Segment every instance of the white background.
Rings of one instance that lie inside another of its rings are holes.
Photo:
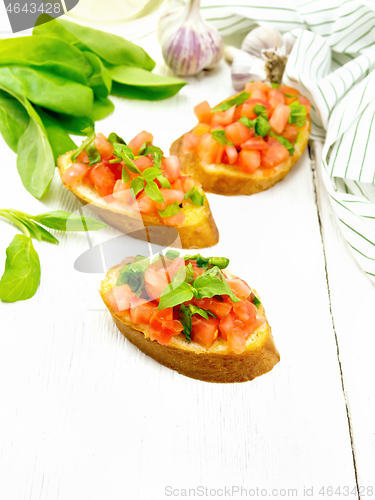
[[[120,335],[97,293],[103,274],[82,274],[73,269],[74,260],[89,247],[85,234],[57,234],[60,246],[34,242],[42,264],[42,283],[33,299],[13,304],[0,303],[0,498],[8,500],[87,500],[164,499],[171,486],[182,496],[184,488],[213,487],[219,497],[222,488],[244,487],[249,495],[303,498],[308,487],[311,498],[323,498],[320,488],[332,486],[335,494],[352,498],[371,497],[371,487],[375,487],[375,411],[374,318],[375,288],[356,264],[340,234],[314,162],[306,152],[287,178],[269,191],[249,197],[208,196],[221,237],[218,245],[201,253],[230,257],[232,270],[260,292],[282,361],[268,374],[248,383],[226,385],[205,383],[186,378],[152,361]],[[171,99],[152,103],[114,98],[115,112],[96,126],[105,134],[115,131],[128,140],[143,128],[154,133],[156,143],[166,152],[172,141],[195,124],[192,106],[207,98],[213,106],[232,93],[228,66],[223,61],[217,70],[189,79],[189,85]],[[62,185],[57,174],[45,199],[36,201],[22,186],[16,168],[16,157],[0,138],[2,165],[1,206],[37,213],[57,209],[76,211],[81,204]],[[4,270],[5,250],[17,230],[1,220],[0,237],[0,273]],[[138,41],[158,62],[156,72],[167,74],[156,40],[151,36]],[[319,165],[320,144],[313,147]],[[3,37],[8,29],[1,15]],[[132,253],[124,246],[123,256]]]

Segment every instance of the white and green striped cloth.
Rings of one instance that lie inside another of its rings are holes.
[[[284,76],[284,83],[297,88],[312,101],[312,139],[325,140],[322,162],[322,175],[343,234],[352,250],[356,260],[375,283],[375,127],[374,123],[375,111],[375,0],[306,0],[284,1],[280,7],[280,0],[262,0],[262,4],[246,0],[235,0],[232,6],[225,0],[202,0],[202,12],[207,21],[215,25],[223,36],[230,36],[248,32],[258,25],[271,25],[283,32],[290,32],[297,39],[289,58]]]

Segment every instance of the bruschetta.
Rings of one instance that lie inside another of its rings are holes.
[[[212,109],[206,100],[193,108],[199,122],[194,129],[174,142],[170,149],[170,154],[178,156],[183,173],[191,176],[200,183],[205,191],[225,195],[250,195],[266,190],[284,178],[301,156],[308,143],[311,124],[309,114],[311,107],[309,100],[300,94],[298,90],[283,85],[269,84],[257,81],[246,85],[245,91],[233,96]]]
[[[263,305],[257,292],[249,287],[245,281],[232,275],[226,268],[229,262],[227,258],[205,258],[200,255],[181,256],[174,250],[168,250],[165,256],[157,255],[153,261],[143,256],[129,257],[110,270],[101,285],[100,294],[118,328],[125,337],[142,351],[163,365],[189,377],[208,382],[228,383],[249,381],[270,371],[280,358],[274,343]]]
[[[153,145],[153,136],[144,130],[127,144],[116,133],[111,133],[107,138],[101,133],[95,134],[94,130],[87,130],[88,137],[77,150],[68,152],[58,158],[57,165],[63,183],[82,203],[87,204],[100,215],[105,222],[125,233],[161,245],[170,246],[179,234],[182,249],[188,249],[208,247],[217,244],[219,235],[206,197],[200,183],[187,176],[181,174],[178,157],[174,156],[165,158],[161,149]],[[171,241],[171,228],[175,228],[174,235]]]

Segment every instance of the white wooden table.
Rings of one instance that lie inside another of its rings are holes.
[[[291,498],[324,498],[322,493],[352,497],[371,498],[375,482],[375,335],[374,318],[375,288],[356,264],[341,236],[314,162],[319,163],[320,144],[313,145],[315,162],[310,159],[308,151],[286,179],[267,192],[249,197],[208,196],[221,235],[219,245],[201,253],[231,258],[230,270],[247,280],[261,295],[282,361],[268,374],[245,384],[214,385],[189,379],[152,361],[120,335],[102,304],[97,290],[103,274],[81,274],[73,269],[74,260],[89,247],[84,234],[58,234],[60,246],[34,242],[42,264],[42,281],[36,295],[29,301],[0,305],[0,498],[6,500],[93,500],[158,499],[181,496],[190,488],[190,496],[237,498],[245,497],[280,496]],[[217,70],[192,79],[176,97],[155,103],[115,99],[116,111],[96,127],[105,134],[114,131],[129,139],[143,128],[153,132],[157,144],[167,151],[172,141],[194,125],[193,105],[207,98],[213,105],[232,93],[228,66],[223,61]],[[35,199],[23,188],[16,169],[16,158],[1,139],[2,181],[0,188],[1,207],[11,207],[33,213],[57,209],[76,211],[80,204],[55,176],[51,189],[42,202]],[[5,222],[0,223],[0,273],[4,267],[5,249],[17,230]],[[159,63],[156,71],[166,74],[155,39],[146,37],[140,42]],[[123,256],[131,253],[124,247]]]

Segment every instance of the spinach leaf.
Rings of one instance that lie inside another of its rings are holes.
[[[110,99],[106,98],[97,98],[93,100],[93,105],[91,109],[87,114],[90,119],[94,121],[100,121],[114,111],[114,105]]]
[[[176,282],[178,281],[169,283],[163,291],[160,298],[160,302],[158,308],[158,310],[176,306],[192,299],[193,297],[193,293],[191,285],[190,285],[184,281],[182,282]]]
[[[107,69],[106,69],[101,60],[97,55],[89,51],[85,51],[84,54],[89,61],[93,69],[93,73],[91,75],[88,79],[88,84],[93,90],[96,97],[102,98],[106,98],[109,94],[111,90],[112,84],[112,80]]]
[[[15,302],[19,300],[25,300],[30,298],[35,294],[39,284],[41,271],[39,258],[33,246],[31,238],[25,235],[16,234],[6,250],[6,260],[4,273],[0,281],[0,299],[7,302]]]
[[[29,122],[29,116],[25,109],[19,101],[8,94],[6,92],[0,91],[0,132],[8,146],[15,152],[16,152],[19,139],[25,131]]]
[[[79,117],[74,116],[66,114],[61,114],[49,112],[60,124],[67,132],[76,135],[83,136],[88,135],[83,131],[88,128],[94,128],[94,122],[89,116]],[[96,102],[94,99],[94,103]],[[93,107],[91,111],[92,113]]]
[[[108,68],[111,77],[114,81],[112,87],[111,94],[134,99],[159,100],[173,96],[187,83],[183,80],[176,78],[160,76],[140,68],[128,66],[113,66]]]
[[[228,100],[217,106],[212,109],[211,112],[224,111],[228,110],[229,109],[234,105],[238,106],[237,107],[241,105],[250,97],[250,93],[246,92],[242,92],[237,96],[233,98]]]
[[[87,80],[87,76],[91,74],[92,69],[89,63],[80,50],[76,47],[65,42],[61,39],[46,37],[27,36],[23,37],[2,39],[0,45],[0,66],[19,65],[36,68],[53,73],[62,77],[86,86]]]
[[[34,103],[52,110],[58,112],[79,116],[86,116],[91,109],[93,104],[93,92],[91,88],[66,79],[62,77],[43,70],[18,66],[10,66],[8,67],[0,67],[0,85],[6,87],[11,88],[13,92],[24,96],[29,100]]]

